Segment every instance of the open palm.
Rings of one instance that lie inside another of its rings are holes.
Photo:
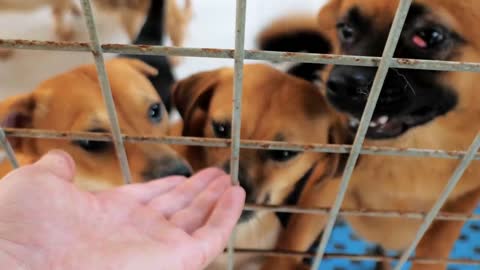
[[[171,177],[143,184],[134,184],[103,192],[95,193],[81,191],[71,183],[75,170],[73,161],[65,153],[56,151],[48,154],[35,164],[26,166],[7,175],[0,183],[0,269],[9,269],[149,269],[188,270],[203,269],[224,249],[229,236],[241,213],[244,201],[244,191],[239,187],[233,187],[230,183],[228,175],[217,169],[206,169],[188,179],[181,177]]]

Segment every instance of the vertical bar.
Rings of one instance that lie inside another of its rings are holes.
[[[409,257],[414,250],[432,223],[446,201],[448,197],[455,187],[460,180],[466,170],[473,160],[480,148],[480,132],[471,145],[466,155],[462,159],[460,163],[455,170],[452,176],[448,182],[440,197],[425,218],[425,219],[418,231],[411,245],[404,252],[394,270],[400,270],[404,265],[407,261]]]
[[[116,153],[120,163],[120,168],[126,184],[131,184],[131,175],[126,152],[117,116],[114,102],[108,77],[106,72],[102,49],[99,40],[91,7],[90,0],[81,0],[82,7],[84,11],[85,21],[89,34],[92,52],[94,57],[97,70],[103,98],[107,109],[109,120],[111,124],[114,146],[115,144]]]
[[[412,0],[400,0],[395,16],[377,72],[369,96],[357,133],[351,152],[344,171],[339,192],[330,212],[329,219],[326,226],[320,243],[315,256],[314,262],[311,269],[316,270],[319,268],[337,217],[340,209],[356,163],[360,154],[361,149],[379,97],[393,57],[400,35],[408,13]]]
[[[240,144],[241,128],[241,113],[243,85],[243,72],[245,52],[244,44],[245,36],[245,32],[246,10],[247,0],[236,0],[236,14],[235,37],[234,68],[234,85],[232,117],[232,143],[231,148],[230,171],[233,184],[238,185],[239,183],[238,177],[239,169]],[[227,270],[234,270],[234,246],[236,235],[236,229],[234,229],[228,244],[228,261]]]
[[[5,150],[7,157],[9,160],[11,164],[15,169],[19,167],[19,164],[17,159],[16,159],[14,151],[10,143],[9,143],[3,128],[0,127],[0,144]]]

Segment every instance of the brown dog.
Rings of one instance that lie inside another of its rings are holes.
[[[251,64],[244,67],[244,78],[241,139],[290,142],[311,144],[342,143],[345,135],[340,127],[337,116],[327,104],[316,86],[305,81],[283,73],[264,64]],[[321,153],[272,150],[263,150],[241,149],[239,167],[239,180],[247,195],[247,203],[277,205],[290,202],[299,191],[333,175],[340,156]],[[230,138],[231,134],[233,70],[228,68],[199,73],[181,81],[174,88],[174,102],[183,118],[184,127],[181,131],[183,136],[217,138]],[[270,249],[274,247],[281,225],[280,221],[273,212],[263,211],[256,212],[246,211],[241,216],[235,248]],[[216,148],[187,147],[182,151],[196,171],[208,166],[218,166],[230,172],[230,148]],[[235,255],[236,269],[258,269],[262,258],[257,256],[247,256]],[[209,269],[225,269],[226,256],[221,256]]]
[[[476,73],[458,72],[438,72],[402,69],[390,69],[365,141],[366,146],[388,146],[402,148],[423,148],[449,150],[466,150],[479,130],[480,123],[471,120],[480,118],[480,97],[477,90],[480,78]],[[431,209],[458,164],[458,160],[365,155],[361,157],[353,174],[343,205],[343,209],[365,209],[381,211],[426,212]],[[412,58],[476,62],[480,62],[480,37],[473,27],[480,17],[480,2],[475,0],[454,1],[446,0],[418,0],[412,5],[395,54],[396,58]],[[334,54],[381,56],[394,15],[399,1],[367,0],[331,0],[319,13],[318,27],[324,37],[330,40]],[[329,66],[324,74],[324,78],[327,83],[327,96],[330,103],[349,117],[352,134],[356,131],[377,68],[338,66]],[[361,237],[388,249],[402,251],[410,245],[422,221],[415,219],[360,217],[348,217],[348,222]],[[433,224],[416,249],[416,257],[447,259],[464,223],[457,221],[438,221]],[[476,160],[468,169],[444,206],[443,211],[467,214],[473,212],[480,199],[480,163]],[[291,226],[279,243],[278,248],[305,252],[326,224],[326,218],[322,216],[300,216],[291,218],[295,226]],[[331,185],[305,195],[305,206],[330,207],[337,193],[339,181],[332,181]],[[263,269],[293,269],[297,261],[286,258],[271,260]],[[446,264],[414,264],[412,269],[446,269]]]
[[[52,78],[44,82],[32,93],[14,97],[0,103],[0,122],[3,127],[37,129],[64,132],[109,132],[110,126],[94,65],[85,65]],[[159,96],[146,77],[157,73],[155,69],[137,60],[119,58],[107,62],[106,66],[116,107],[122,133],[130,135],[160,136],[168,134],[169,124],[168,115]],[[71,154],[77,165],[76,184],[90,190],[98,190],[122,184],[122,177],[113,144],[109,142],[103,142],[83,140],[61,140],[26,138],[12,138],[8,139],[13,145],[23,164],[28,164],[52,149],[61,149]],[[134,182],[148,181],[170,175],[190,175],[191,170],[188,164],[168,146],[159,144],[140,144],[126,143],[126,149]],[[10,165],[5,160],[0,167],[0,177],[12,169]]]

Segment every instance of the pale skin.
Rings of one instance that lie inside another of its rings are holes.
[[[75,170],[75,165],[70,156],[60,151],[53,151],[42,157],[38,162],[13,171],[0,181],[0,269],[23,269],[27,270],[44,269],[144,269],[195,270],[204,268],[223,251],[230,235],[241,213],[244,203],[245,194],[242,188],[231,185],[229,176],[217,169],[206,169],[189,178],[179,177],[170,177],[143,184],[128,185],[107,191],[95,193],[80,190],[71,183]]]

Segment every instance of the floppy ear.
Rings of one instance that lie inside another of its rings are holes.
[[[175,106],[179,112],[183,119],[184,124],[182,134],[182,136],[201,136],[201,130],[203,127],[206,117],[205,113],[207,112],[214,89],[218,83],[220,77],[218,69],[213,71],[203,72],[191,76],[185,79],[178,81],[173,87],[173,98]]]
[[[337,34],[337,26],[336,28],[338,18],[340,14],[339,14],[343,0],[330,0],[326,5],[321,8],[318,14],[319,31],[321,31],[328,39],[331,44],[335,47],[337,40],[336,36]]]
[[[0,126],[4,128],[31,128],[33,120],[33,114],[35,107],[35,101],[32,94],[25,94],[8,98],[0,103]],[[9,138],[9,142],[11,143],[13,147],[19,147],[21,142],[21,138]]]
[[[158,70],[154,67],[140,60],[132,58],[121,57],[114,59],[110,61],[120,61],[126,63],[135,69],[148,77],[158,75]]]

